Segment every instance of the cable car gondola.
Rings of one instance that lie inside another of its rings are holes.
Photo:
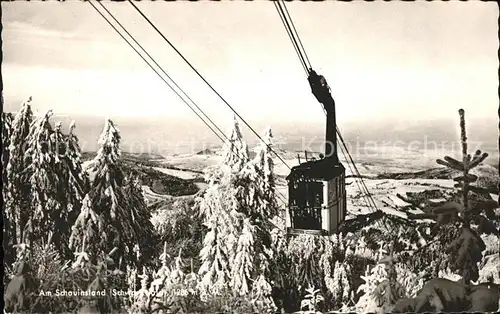
[[[326,112],[326,118],[325,154],[320,160],[309,160],[292,168],[290,173],[287,177],[289,193],[289,200],[287,220],[287,234],[299,234],[304,233],[316,235],[330,235],[338,232],[340,224],[345,220],[346,214],[345,169],[339,160],[337,151],[335,102],[331,95],[329,87],[324,77],[309,68],[309,75],[308,80],[314,95],[323,106]]]
[[[337,152],[337,133],[335,103],[325,78],[313,70],[296,29],[284,2],[279,0],[273,2],[290,39],[305,71],[313,94],[322,105],[326,114],[325,154],[320,160],[307,160],[292,168],[290,173],[287,177],[289,193],[288,200],[288,210],[286,218],[287,233],[291,235],[305,233],[316,235],[331,235],[339,232],[339,228],[346,216],[345,167],[340,163]]]

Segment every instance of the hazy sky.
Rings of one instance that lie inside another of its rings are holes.
[[[496,115],[498,104],[497,88],[498,84],[497,31],[498,8],[494,2],[405,2],[345,3],[332,1],[309,3],[295,1],[287,4],[313,66],[328,79],[338,106],[338,119],[344,121],[361,118],[375,120],[398,117],[403,121],[456,115],[458,108],[463,107],[469,117],[486,117]],[[94,10],[88,3],[73,1],[40,3],[17,1],[2,4],[4,94],[8,110],[15,110],[23,99],[33,95],[35,109],[42,111],[51,109],[60,114],[107,116],[156,116],[193,117],[195,116]],[[323,113],[311,92],[301,66],[272,3],[267,1],[187,2],[144,1],[137,4],[217,90],[247,119],[320,121]],[[113,13],[189,95],[210,115],[226,121],[231,112],[204,84],[128,3],[105,3]]]

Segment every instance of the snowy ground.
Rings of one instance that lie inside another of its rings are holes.
[[[178,196],[174,196],[162,194],[154,193],[156,192],[152,191],[150,187],[146,185],[142,186],[143,193],[145,197],[148,204],[153,203],[159,201],[169,200],[170,201],[181,199],[188,199],[193,197],[193,195]]]
[[[406,218],[406,214],[397,209],[410,204],[405,202],[396,196],[398,194],[405,196],[407,192],[420,192],[431,189],[444,191],[453,189],[454,182],[451,180],[411,179],[401,180],[387,179],[383,180],[369,179],[365,179],[364,181],[368,189],[372,195],[377,207],[384,211]],[[348,210],[354,214],[361,214],[369,212],[368,206],[366,204],[366,199],[360,191],[356,183],[354,178],[350,178],[345,181],[354,183],[347,186],[346,191],[348,198]],[[421,213],[421,211],[415,211],[412,213]]]
[[[159,167],[153,167],[153,169],[163,173],[166,174],[180,178],[186,180],[188,180],[196,178],[200,176],[200,174],[196,172],[185,170],[181,170],[171,169]]]
[[[218,155],[178,155],[174,156],[167,156],[161,163],[165,165],[177,167],[183,169],[187,169],[197,171],[203,171],[207,167],[216,165],[222,161],[222,157]]]

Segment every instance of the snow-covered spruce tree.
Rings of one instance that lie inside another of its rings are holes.
[[[31,197],[29,209],[30,215],[31,237],[37,238],[50,232],[53,234],[52,242],[62,252],[68,253],[68,242],[71,226],[75,220],[81,205],[81,200],[87,188],[87,180],[81,166],[80,154],[76,137],[72,132],[72,126],[69,137],[61,132],[62,123],[58,122],[53,129],[50,120],[53,111],[49,111],[43,116],[38,118],[33,122],[28,139],[28,148],[26,152],[27,164],[26,170],[29,174]]]
[[[222,163],[206,170],[206,180],[210,183],[202,198],[198,199],[197,202],[204,224],[209,229],[203,241],[204,245],[200,253],[201,262],[202,264],[198,272],[202,279],[198,287],[202,295],[207,296],[228,292],[223,290],[229,285],[231,274],[231,265],[236,254],[235,250],[241,229],[240,224],[244,215],[240,212],[240,203],[237,197],[238,189],[236,182],[240,172],[249,161],[247,144],[243,141],[241,130],[235,117],[233,126],[227,141],[224,146],[224,159]]]
[[[273,137],[271,128],[268,128],[263,138],[264,141],[259,145],[255,158],[250,166],[253,166],[252,178],[257,185],[261,194],[253,192],[254,197],[259,197],[258,201],[255,200],[259,208],[257,208],[258,213],[267,219],[271,219],[275,216],[279,215],[279,208],[276,195],[276,179],[274,171],[274,163],[272,154]]]
[[[378,302],[378,305],[385,309],[391,308],[400,298],[406,297],[406,292],[403,286],[398,282],[398,278],[395,265],[397,259],[394,255],[394,245],[392,245],[390,249],[389,255],[382,258],[379,262],[385,264],[387,273],[387,278],[381,283],[376,287],[374,294]]]
[[[136,241],[135,248],[136,254],[136,262],[140,265],[142,265],[152,258],[154,254],[153,237],[154,239],[154,228],[151,220],[151,214],[148,208],[143,194],[140,180],[136,176],[129,175],[126,180],[123,193],[127,196],[125,206],[131,216],[131,226],[134,230],[134,234],[139,237]]]
[[[94,262],[98,252],[107,252],[117,247],[117,252],[113,257],[119,268],[124,270],[129,264],[137,265],[139,261],[136,254],[137,248],[142,251],[145,237],[153,233],[151,224],[141,225],[145,223],[143,214],[138,212],[145,209],[136,203],[137,199],[127,194],[126,179],[119,162],[120,150],[119,146],[121,137],[118,130],[112,121],[108,119],[105,124],[104,129],[99,139],[101,147],[92,162],[88,170],[91,177],[90,189],[84,198],[81,210],[72,229],[70,240],[70,247],[76,251],[81,251],[85,237],[87,241],[86,251]]]
[[[14,225],[13,226],[9,218],[13,218],[7,216],[7,195],[8,179],[7,166],[9,162],[10,150],[9,152],[10,140],[12,133],[12,129],[13,115],[10,113],[2,112],[2,177],[2,200],[3,198],[2,207],[2,211],[4,226],[3,242],[4,254],[4,262],[7,266],[12,264],[14,255],[13,248],[14,243],[13,239],[16,237]]]
[[[57,123],[54,137],[56,140],[58,155],[58,169],[61,177],[60,184],[60,191],[59,196],[63,205],[67,208],[68,216],[68,221],[73,224],[80,210],[82,203],[84,197],[89,188],[89,179],[87,174],[83,169],[81,154],[81,149],[79,145],[79,140],[74,132],[75,128],[75,122],[71,121],[69,128],[69,133],[66,135],[61,133],[61,124]],[[72,229],[67,229],[68,236]]]
[[[157,271],[153,272],[152,277],[152,281],[149,288],[149,296],[150,302],[145,307],[154,310],[168,307],[170,301],[169,299],[173,297],[173,287],[171,279],[172,270],[169,265],[168,261],[169,257],[167,253],[167,243],[165,243],[163,252],[160,256],[161,268]]]
[[[200,210],[205,214],[204,223],[208,230],[203,241],[203,247],[200,253],[201,266],[198,272],[201,278],[198,286],[201,296],[208,299],[211,296],[221,293],[228,284],[230,279],[230,256],[233,250],[232,246],[236,239],[234,227],[234,220],[230,213],[226,212],[223,203],[223,199],[224,195],[221,195],[221,186],[212,182],[206,191],[203,198],[200,203]]]
[[[134,302],[131,306],[130,313],[147,313],[150,311],[151,303],[150,293],[150,289],[148,288],[149,278],[148,273],[147,275],[146,270],[143,266],[142,274],[137,276],[140,278],[140,288],[138,291],[134,291]]]
[[[415,297],[422,288],[424,284],[424,281],[422,277],[423,272],[416,274],[409,269],[402,263],[398,263],[395,267],[397,275],[396,281],[401,284],[408,297]]]
[[[250,219],[246,218],[243,223],[243,229],[241,234],[238,239],[234,261],[232,265],[231,280],[230,284],[235,292],[242,296],[247,295],[250,291],[251,287],[250,286],[252,280],[254,269],[254,242],[255,226],[251,225]]]
[[[373,313],[381,311],[381,305],[375,294],[376,289],[380,284],[386,280],[387,276],[387,271],[385,265],[382,263],[378,263],[370,270],[368,266],[364,276],[360,276],[364,281],[364,283],[358,287],[358,292],[361,292],[365,293],[361,296],[356,305],[356,311],[362,313]],[[383,248],[383,245],[380,245],[380,248],[377,254],[377,259],[381,260],[386,252]]]
[[[437,163],[445,166],[451,169],[461,171],[462,175],[454,179],[457,183],[458,192],[461,198],[459,202],[450,202],[434,209],[434,214],[450,214],[459,215],[461,222],[461,234],[448,247],[446,251],[449,255],[449,266],[452,271],[458,271],[462,277],[462,280],[467,284],[478,279],[479,275],[478,270],[478,264],[482,259],[482,252],[485,248],[485,244],[477,232],[471,228],[471,222],[480,221],[483,229],[497,229],[488,218],[488,209],[497,208],[499,204],[493,200],[472,202],[469,198],[470,191],[479,191],[480,189],[470,184],[477,180],[477,176],[470,174],[469,171],[476,167],[488,157],[488,153],[483,153],[478,150],[472,157],[467,150],[468,146],[465,126],[464,109],[459,109],[460,121],[462,152],[462,161],[458,161],[449,156],[445,156],[444,160],[438,159]],[[486,216],[481,215],[482,211],[486,213]],[[489,224],[489,228],[484,226]]]
[[[339,261],[336,261],[334,266],[333,277],[325,276],[325,283],[333,297],[333,306],[336,308],[346,308],[351,301],[352,297],[353,297],[350,280],[351,272],[349,264],[340,263]]]
[[[269,128],[257,150],[255,158],[244,166],[238,178],[238,190],[237,197],[240,201],[241,209],[246,218],[243,223],[243,233],[239,236],[244,238],[243,243],[249,239],[248,250],[238,242],[237,253],[237,265],[243,265],[241,258],[246,261],[248,269],[247,283],[239,287],[243,288],[250,283],[255,282],[251,288],[253,303],[270,304],[270,295],[268,289],[275,276],[272,271],[273,267],[271,267],[276,251],[272,244],[271,232],[274,227],[271,222],[279,213],[276,195],[274,168],[271,149],[272,143],[272,132]],[[233,283],[241,279],[241,269],[233,268]],[[245,294],[243,291],[239,291],[240,295]],[[273,310],[274,306],[268,309]]]
[[[2,193],[5,201],[7,191],[6,189],[8,185],[7,165],[9,161],[10,152],[9,148],[10,144],[10,140],[12,135],[12,125],[14,116],[10,113],[2,112],[1,118],[2,122],[2,178],[3,182]],[[4,202],[2,206],[5,206]]]
[[[261,273],[254,281],[252,287],[252,305],[255,311],[259,313],[263,313],[268,312],[275,313],[277,309],[274,301],[272,297],[272,287],[268,279]]]
[[[302,234],[298,236],[290,237],[288,241],[288,246],[286,251],[285,268],[280,268],[283,274],[279,281],[284,288],[279,287],[278,292],[283,300],[283,305],[286,311],[296,311],[301,306],[297,301],[304,297],[304,288],[311,286],[320,290],[325,299],[322,305],[322,310],[338,309],[343,305],[347,305],[351,298],[352,286],[352,282],[342,284],[345,290],[340,292],[336,286],[339,282],[352,277],[350,269],[352,262],[348,252],[345,247],[345,242],[343,234],[336,234],[328,237],[324,236],[317,236]],[[343,269],[335,268],[337,261],[345,266]],[[345,269],[346,277],[341,274]],[[277,255],[281,258],[281,253]]]
[[[235,298],[246,297],[253,301],[256,307],[271,304],[269,261],[273,254],[271,249],[270,220],[276,215],[277,207],[274,199],[274,187],[272,163],[266,151],[259,152],[254,160],[250,161],[248,155],[248,148],[242,137],[242,133],[235,118],[228,142],[224,146],[224,161],[216,167],[209,170],[207,177],[209,186],[199,203],[199,207],[205,223],[209,230],[205,237],[204,246],[200,254],[202,263],[199,273],[203,280],[199,286],[204,293],[209,294],[208,287],[217,290],[227,285]],[[270,133],[267,140],[270,145]]]
[[[4,199],[6,209],[5,214],[11,224],[11,228],[15,231],[15,235],[12,239],[14,244],[18,244],[23,242],[23,231],[29,219],[28,204],[30,197],[30,188],[28,175],[25,171],[26,165],[29,161],[25,156],[27,145],[27,140],[33,119],[33,113],[31,107],[31,96],[27,101],[23,103],[20,110],[16,115],[12,123],[12,129],[10,137],[9,150],[9,159],[6,168],[7,176],[5,192],[6,196]]]
[[[176,312],[180,311],[186,313],[194,310],[189,308],[190,303],[192,303],[193,295],[196,295],[195,291],[187,285],[188,281],[184,272],[184,262],[182,258],[182,250],[180,250],[171,267],[167,266],[166,255],[166,244],[161,258],[162,266],[158,272],[153,273],[153,280],[150,287],[151,309],[155,311],[161,310],[169,312]]]
[[[151,220],[155,230],[155,234],[159,239],[155,238],[154,243],[168,243],[168,251],[169,255],[173,256],[181,249],[186,260],[193,259],[194,263],[193,269],[199,270],[199,254],[203,246],[203,237],[206,230],[202,220],[199,217],[199,209],[195,206],[196,202],[194,198],[188,198],[186,199],[179,199],[169,206],[161,208],[157,210],[151,210],[152,214]]]
[[[67,217],[58,198],[59,190],[58,191],[60,177],[55,165],[59,161],[56,149],[57,145],[53,138],[54,132],[50,120],[53,113],[50,109],[46,114],[35,119],[32,124],[28,138],[28,148],[25,155],[27,168],[25,169],[29,174],[30,190],[31,194],[29,208],[30,229],[25,230],[25,235],[30,241],[39,238],[43,235],[53,232],[61,225],[59,218],[63,219]],[[60,245],[54,236],[53,240],[56,247]]]
[[[79,209],[79,199],[71,199],[74,186],[73,182],[67,180],[68,174],[75,165],[68,163],[65,148],[66,135],[61,132],[61,123],[57,123],[53,130],[50,120],[53,111],[50,111],[35,120],[28,138],[28,148],[26,154],[30,161],[27,168],[30,175],[31,191],[32,197],[30,207],[31,237],[37,238],[50,232],[54,235],[52,239],[55,246],[64,252],[68,248],[67,241],[69,237],[70,227],[76,217],[74,213],[74,208]],[[78,195],[83,197],[83,190]],[[81,173],[74,174],[81,177]]]
[[[241,231],[236,248],[236,254],[233,263],[231,284],[233,292],[242,296],[251,294],[252,303],[258,306],[259,310],[275,311],[269,287],[274,277],[271,265],[275,252],[272,246],[271,231],[273,227],[271,220],[279,214],[276,198],[275,178],[271,153],[272,139],[272,133],[269,128],[258,148],[255,158],[246,164],[236,177],[236,196],[239,202],[239,212],[243,214],[243,221],[239,220],[239,227]],[[264,310],[263,305],[271,306]]]
[[[237,116],[233,116],[233,123],[230,130],[229,134],[228,139],[225,143],[224,148],[224,157],[223,164],[231,168],[232,171],[237,172],[243,169],[243,168],[249,160],[248,146],[243,139],[243,135],[236,117]]]

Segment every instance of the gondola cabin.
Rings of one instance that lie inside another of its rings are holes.
[[[289,234],[307,233],[321,235],[330,235],[336,233],[340,224],[344,221],[346,214],[345,167],[340,163],[333,165],[329,159],[322,159],[320,160],[308,161],[292,168],[290,175],[287,177],[289,193],[289,213],[287,216],[287,229]]]
[[[329,235],[337,233],[340,225],[345,219],[347,210],[346,209],[345,168],[340,162],[337,153],[337,147],[335,103],[331,95],[329,86],[323,76],[317,74],[314,70],[310,69],[308,78],[312,92],[325,109],[326,119],[325,156],[318,160],[308,160],[291,169],[290,173],[287,177],[289,192],[289,202],[287,220],[287,230],[289,234],[295,234],[306,233],[320,235]]]

